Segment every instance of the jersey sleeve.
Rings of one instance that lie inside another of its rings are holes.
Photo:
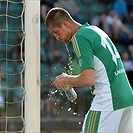
[[[90,42],[91,41],[89,41],[84,37],[80,35],[78,36],[76,36],[73,41],[73,48],[77,58],[80,68],[81,71],[86,70],[84,69],[93,68],[94,70],[94,64],[93,51],[92,49],[93,47]]]

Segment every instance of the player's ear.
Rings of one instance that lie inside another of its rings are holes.
[[[69,28],[70,25],[69,22],[65,21],[62,21],[62,26],[66,26],[64,27]]]

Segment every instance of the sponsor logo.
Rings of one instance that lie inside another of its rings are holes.
[[[125,70],[123,69],[121,69],[119,70],[115,72],[114,72],[116,76],[120,74],[125,73]]]

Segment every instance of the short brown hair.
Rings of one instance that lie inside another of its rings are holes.
[[[45,19],[45,23],[48,28],[51,24],[53,27],[60,27],[63,20],[66,21],[72,21],[73,19],[69,13],[64,9],[59,7],[54,7],[56,8],[52,8],[47,14]]]

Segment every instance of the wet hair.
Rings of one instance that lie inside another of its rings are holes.
[[[69,13],[64,9],[59,7],[54,7],[56,8],[53,8],[50,10],[49,11],[47,14],[45,18],[45,21],[46,27],[52,26],[53,27],[60,27],[62,23],[62,21],[67,21],[72,22],[73,20],[73,19]]]

